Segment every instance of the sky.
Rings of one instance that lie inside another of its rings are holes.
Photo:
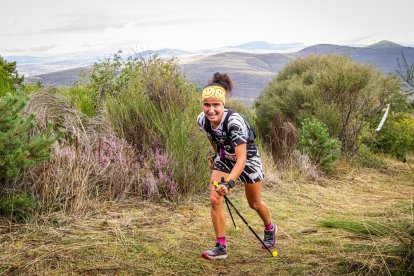
[[[114,53],[117,49],[139,51],[153,49],[170,48],[191,51],[237,45],[251,41],[265,41],[276,44],[301,43],[306,46],[322,43],[359,46],[371,44],[383,40],[389,40],[407,46],[414,46],[414,1],[410,0],[239,0],[178,0],[170,1],[152,0],[148,1],[132,0],[116,0],[111,1],[95,0],[2,0],[0,18],[0,55],[5,56],[17,55],[22,56],[26,55],[43,57],[65,55],[77,56],[92,54],[98,55]]]

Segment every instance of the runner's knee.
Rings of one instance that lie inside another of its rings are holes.
[[[223,201],[221,196],[217,195],[211,195],[210,198],[210,203],[212,208],[221,207]]]
[[[257,211],[258,210],[259,210],[262,204],[261,202],[257,202],[253,201],[255,202],[249,202],[249,207],[252,209]]]

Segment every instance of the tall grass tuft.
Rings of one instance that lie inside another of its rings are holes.
[[[179,184],[179,190],[180,194],[190,194],[199,191],[208,185],[209,173],[207,167],[206,154],[209,147],[205,135],[197,129],[195,119],[200,110],[198,101],[188,106],[185,112],[180,112],[179,108],[175,107],[171,117],[171,124],[166,134],[166,143],[169,161],[174,174],[174,178]]]
[[[272,122],[270,127],[270,131],[268,139],[271,151],[274,158],[281,166],[287,163],[291,156],[298,140],[298,132],[294,124],[285,119],[284,121],[280,115],[281,114],[276,114]]]
[[[68,88],[61,88],[60,93],[70,100],[71,106],[76,109],[80,111],[87,116],[92,117],[96,114],[98,106],[97,91],[93,90],[91,86],[86,85],[78,83]]]
[[[408,221],[392,221],[385,223],[379,223],[371,221],[357,221],[336,219],[330,220],[323,220],[319,222],[320,226],[332,228],[343,229],[358,234],[362,234],[367,239],[372,241],[372,246],[364,242],[360,247],[362,251],[358,259],[348,258],[342,264],[343,272],[350,273],[360,273],[376,275],[382,274],[393,275],[413,275],[414,271],[414,229],[412,225],[412,214]]]

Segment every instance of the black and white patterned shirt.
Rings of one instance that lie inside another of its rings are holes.
[[[226,158],[231,159],[235,159],[235,146],[242,144],[247,144],[247,158],[252,157],[257,155],[257,146],[253,143],[248,143],[249,130],[242,116],[238,113],[234,112],[229,116],[227,126],[227,130],[223,130],[223,123],[228,113],[228,109],[225,109],[222,119],[218,127],[214,129],[212,126],[212,130],[218,142],[218,148],[224,149],[224,153]],[[204,112],[199,114],[197,120],[199,130],[205,131],[205,123],[207,119]],[[208,137],[212,139],[210,133],[206,132]]]

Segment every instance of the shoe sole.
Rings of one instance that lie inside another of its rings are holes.
[[[204,258],[210,260],[224,259],[227,258],[227,254],[223,255],[225,254],[222,255],[212,256],[207,255],[204,251],[202,254],[203,259]]]
[[[269,248],[267,249],[272,249],[276,246],[275,245],[264,247],[263,244],[261,248],[264,249]]]

